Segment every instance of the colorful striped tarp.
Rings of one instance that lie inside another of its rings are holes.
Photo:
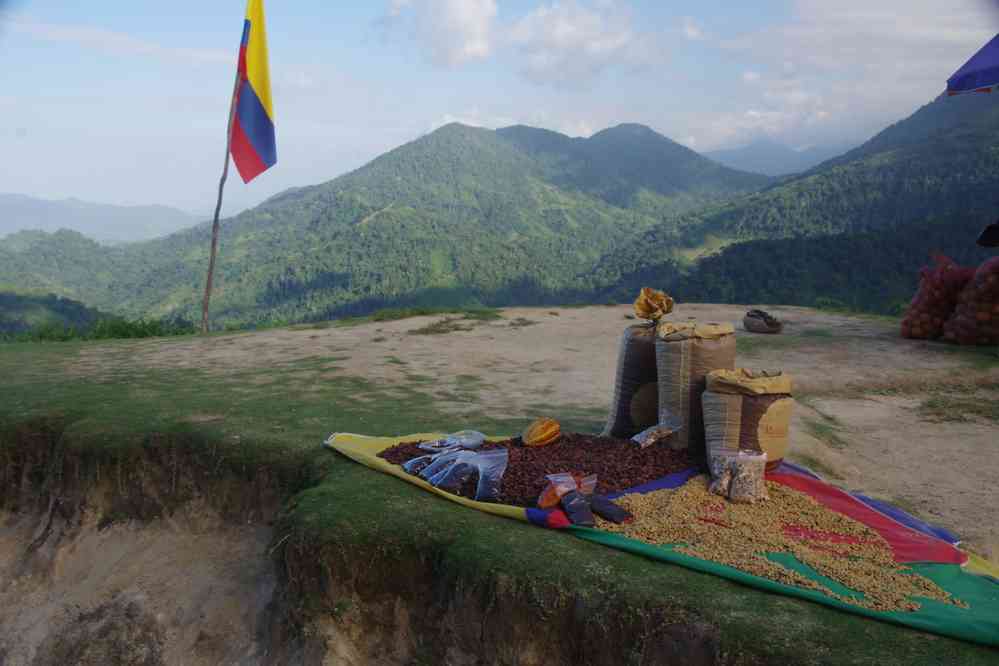
[[[756,576],[732,567],[677,552],[674,545],[657,546],[599,529],[571,526],[560,510],[549,511],[475,501],[443,491],[379,457],[378,453],[401,442],[437,439],[441,434],[415,434],[397,438],[387,438],[339,433],[331,436],[323,445],[367,466],[397,477],[448,500],[492,514],[551,528],[562,528],[576,537],[657,560],[709,573],[759,589],[801,598],[871,618],[986,645],[999,646],[999,574],[991,564],[962,550],[936,534],[937,528],[918,529],[907,523],[909,519],[920,526],[927,525],[894,507],[887,512],[825,482],[805,468],[785,464],[768,474],[768,480],[786,485],[806,493],[828,508],[845,514],[878,531],[889,544],[897,561],[929,579],[968,605],[964,608],[927,599],[919,599],[921,606],[917,611],[874,611],[822,593]],[[702,472],[697,469],[688,469],[614,495],[619,496],[679,487]],[[828,584],[819,574],[787,553],[772,553],[767,556],[811,579]],[[842,588],[841,593],[854,594],[850,589]],[[799,536],[811,538],[806,529]],[[818,540],[829,535],[814,535]]]
[[[277,163],[273,104],[272,104],[263,0],[248,0],[239,54],[238,71],[240,79],[237,89],[236,107],[233,119],[230,150],[235,164],[244,182],[248,182]]]

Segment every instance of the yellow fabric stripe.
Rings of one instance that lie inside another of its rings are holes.
[[[264,0],[248,0],[246,19],[250,21],[250,32],[246,52],[247,79],[267,113],[273,124],[275,120],[273,108],[270,82],[264,8]]]
[[[345,433],[337,433],[324,442],[324,446],[337,451],[357,462],[376,470],[395,476],[446,499],[471,508],[502,517],[528,522],[525,510],[520,507],[475,501],[449,493],[434,487],[419,477],[408,474],[400,466],[392,464],[376,455],[384,450],[401,442],[410,441],[433,440],[444,436],[438,433],[419,433],[396,438],[376,437]]]
[[[999,580],[999,566],[971,552],[964,551],[968,556],[968,561],[964,567],[967,572],[983,575],[988,575]]]

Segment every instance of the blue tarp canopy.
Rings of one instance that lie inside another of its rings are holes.
[[[947,91],[949,95],[954,95],[972,92],[991,92],[993,87],[999,85],[999,35],[996,35],[957,71],[947,80]]]

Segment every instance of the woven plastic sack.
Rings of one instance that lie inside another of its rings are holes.
[[[937,339],[943,335],[945,323],[953,314],[958,303],[959,295],[975,274],[974,268],[960,266],[946,256],[938,254],[933,256],[934,266],[922,267],[920,274],[921,278],[919,287],[901,323],[901,335],[906,338],[921,339]]]
[[[654,326],[642,324],[628,327],[621,338],[613,399],[608,420],[601,435],[625,439],[657,423],[658,393]]]
[[[779,465],[788,450],[790,424],[793,406],[791,377],[780,372],[753,371],[742,369],[713,371],[706,376],[706,389],[702,397],[702,404],[708,460],[723,454],[733,454],[741,450],[767,453],[767,468],[772,469]]]
[[[995,257],[984,262],[975,272],[973,277],[959,294],[955,310],[944,326],[944,337],[949,341],[964,345],[999,345],[999,257]]]
[[[733,327],[729,324],[665,323],[658,325],[656,340],[656,361],[659,384],[659,423],[674,430],[675,434],[669,440],[670,446],[677,449],[687,448],[696,454],[704,451],[704,427],[701,398],[705,387],[705,377],[711,371],[721,369],[734,369],[736,354],[736,339]]]

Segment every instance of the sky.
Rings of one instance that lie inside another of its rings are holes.
[[[930,101],[944,89],[946,79],[999,30],[999,0],[770,0],[748,3],[714,0],[305,0],[266,3],[279,163],[246,186],[233,171],[227,184],[224,214],[232,214],[287,188],[324,182],[358,167],[386,151],[452,121],[493,128],[522,123],[581,137],[623,122],[640,122],[697,151],[736,147],[765,136],[797,149],[815,145],[856,145]],[[90,2],[0,0],[0,192],[123,204],[167,204],[205,215],[213,208],[225,150],[225,129],[245,0],[97,0]]]

